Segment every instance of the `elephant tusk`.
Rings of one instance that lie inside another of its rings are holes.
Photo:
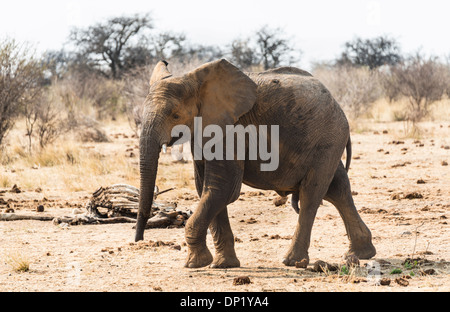
[[[167,152],[167,144],[164,144],[162,147],[163,153],[166,154]]]

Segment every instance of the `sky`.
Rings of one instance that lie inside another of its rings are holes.
[[[0,39],[11,38],[31,44],[39,53],[48,50],[60,50],[66,44],[70,31],[74,27],[86,27],[103,21],[111,17],[150,12],[157,30],[171,31],[185,34],[190,42],[198,44],[227,46],[235,38],[250,36],[264,25],[274,28],[280,27],[296,47],[303,51],[300,66],[308,70],[313,62],[329,61],[339,56],[343,50],[344,43],[357,37],[372,38],[382,35],[387,35],[399,41],[403,53],[413,53],[420,50],[427,55],[450,56],[450,1],[446,0],[316,0],[312,1],[294,0],[208,0],[167,0],[161,1],[145,0],[64,0],[17,0],[11,1],[1,0],[0,11]]]

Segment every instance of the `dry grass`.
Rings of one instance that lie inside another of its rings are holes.
[[[26,190],[34,190],[39,187],[43,189],[50,189],[75,192],[80,191],[92,191],[99,187],[117,183],[125,183],[133,185],[138,185],[139,172],[138,171],[137,158],[128,157],[130,153],[126,153],[127,145],[137,145],[136,139],[128,139],[123,145],[110,143],[82,143],[75,137],[64,137],[43,149],[35,151],[30,155],[25,144],[21,144],[21,131],[13,131],[9,138],[10,144],[5,147],[0,158],[2,168],[0,169],[2,173],[0,181],[0,186],[7,188],[14,184]],[[113,128],[122,129],[116,123]],[[134,150],[134,154],[138,155],[138,150]]]
[[[6,263],[11,267],[13,271],[18,272],[28,272],[30,269],[30,261],[27,256],[22,253],[16,252],[15,253],[11,253],[6,255],[5,258]]]
[[[402,121],[406,120],[408,111],[409,102],[407,98],[402,98],[396,101],[390,102],[385,98],[381,98],[376,101],[371,105],[372,107],[367,116],[373,119],[373,121],[380,122]],[[441,100],[432,104],[430,113],[428,117],[422,121],[436,121],[449,120],[450,116],[450,98],[445,98]]]

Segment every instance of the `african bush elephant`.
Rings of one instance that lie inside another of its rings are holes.
[[[191,129],[192,139],[197,135],[195,120],[201,116],[202,122],[200,131],[206,131],[211,124],[223,129],[226,137],[229,125],[255,126],[258,135],[269,142],[279,139],[272,148],[278,151],[277,168],[270,170],[262,170],[262,165],[268,161],[259,157],[206,159],[206,157],[194,157],[195,183],[200,199],[198,207],[186,225],[185,232],[188,251],[186,267],[195,268],[211,265],[212,268],[238,267],[240,263],[234,250],[234,239],[228,218],[227,205],[238,199],[242,183],[258,189],[273,190],[283,196],[293,194],[294,201],[300,201],[298,224],[290,247],[282,263],[291,267],[298,261],[309,263],[308,251],[311,231],[318,207],[324,198],[336,206],[344,222],[350,242],[349,254],[365,259],[373,257],[376,252],[371,240],[371,233],[360,217],[353,202],[347,171],[351,157],[351,146],[348,122],[343,111],[327,89],[309,73],[292,67],[285,67],[258,73],[245,73],[224,59],[208,63],[181,77],[173,77],[167,67],[167,62],[161,60],[155,68],[150,81],[150,91],[145,101],[142,134],[140,138],[140,157],[141,191],[135,241],[142,240],[146,223],[150,215],[159,156],[163,145],[173,146],[177,139],[171,135],[175,126],[184,125]],[[214,259],[205,244],[208,227],[212,234],[216,252]],[[278,138],[274,133],[261,130],[263,125],[278,127]],[[249,145],[251,140],[245,136],[245,157],[250,155]],[[346,168],[340,160],[346,147],[347,151]],[[203,137],[198,145],[205,147],[206,141]]]

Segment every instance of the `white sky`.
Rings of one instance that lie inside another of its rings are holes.
[[[450,1],[446,0],[312,0],[307,1],[299,0],[225,0],[221,1],[209,0],[166,0],[162,1],[148,0],[64,0],[0,0],[0,39],[7,37],[29,42],[39,51],[50,49],[59,50],[67,40],[70,30],[74,26],[82,27],[91,25],[114,16],[151,12],[157,29],[184,33],[192,43],[226,45],[236,38],[248,36],[265,24],[271,27],[281,27],[303,52],[301,65],[307,69],[312,61],[331,60],[342,52],[343,44],[356,36],[371,38],[381,35],[390,35],[400,42],[403,52],[410,53],[422,48],[423,52],[440,56],[450,55]]]

